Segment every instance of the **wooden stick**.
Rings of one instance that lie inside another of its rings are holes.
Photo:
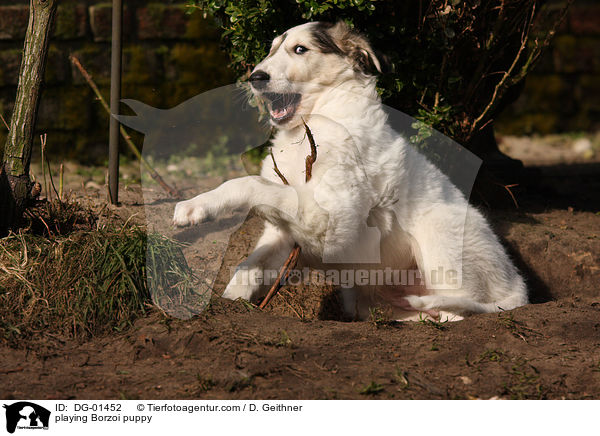
[[[277,292],[284,283],[288,276],[290,272],[296,265],[300,251],[300,247],[296,244],[282,267],[275,282],[271,287],[269,291],[259,306],[260,309],[263,309]]]
[[[308,140],[310,144],[311,154],[306,157],[305,162],[305,181],[308,182],[312,177],[312,167],[317,157],[317,150],[313,135],[311,131],[305,121],[303,119],[303,122]]]
[[[296,266],[301,250],[300,246],[296,243],[286,261],[281,268],[277,278],[269,290],[269,291],[259,306],[259,308],[263,309],[283,285],[287,279],[290,273]],[[312,167],[317,157],[317,147],[310,129],[303,119],[303,122],[308,140],[310,145],[311,154],[307,156],[305,161],[306,169],[305,178],[306,182],[310,181],[312,177]],[[288,181],[278,168],[272,152],[271,153],[275,173],[279,176],[285,185],[289,185]]]

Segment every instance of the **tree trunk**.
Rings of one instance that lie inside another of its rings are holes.
[[[32,197],[31,192],[32,188],[29,171],[34,131],[45,68],[51,29],[57,6],[59,0],[30,0],[29,22],[25,40],[16,99],[6,143],[0,176],[0,235],[4,235],[10,229],[17,225],[28,202]]]

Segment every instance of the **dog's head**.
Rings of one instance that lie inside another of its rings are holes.
[[[268,56],[258,64],[249,78],[253,92],[265,101],[268,106],[272,125],[282,128],[292,128],[300,124],[302,115],[310,114],[318,97],[324,89],[336,87],[349,80],[369,77],[381,71],[381,64],[366,38],[351,29],[343,22],[336,23],[312,22],[292,28],[274,39]]]

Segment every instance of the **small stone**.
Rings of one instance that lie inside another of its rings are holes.
[[[460,376],[459,378],[465,385],[469,385],[472,384],[472,380],[467,376]]]

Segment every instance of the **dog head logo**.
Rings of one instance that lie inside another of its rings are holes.
[[[9,433],[14,433],[16,429],[48,429],[50,416],[51,412],[43,407],[31,402],[26,402],[24,401],[11,404],[12,405],[4,405],[6,417],[6,428]]]
[[[270,128],[257,122],[257,110],[248,104],[248,99],[242,86],[231,85],[208,91],[190,99],[170,109],[157,109],[136,100],[127,99],[121,100],[137,114],[132,116],[112,114],[116,119],[124,125],[144,134],[143,155],[157,159],[181,156],[185,152],[190,156],[203,157],[217,146],[224,147],[228,153],[240,155],[248,149],[264,143],[269,139]]]

